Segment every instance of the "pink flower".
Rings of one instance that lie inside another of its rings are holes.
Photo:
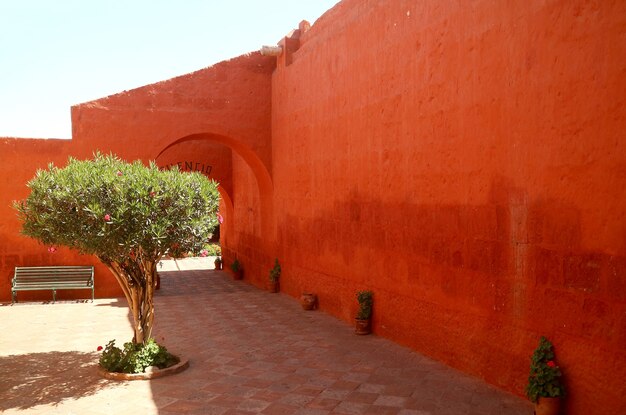
[[[57,248],[53,246],[51,246],[48,248],[48,252],[52,254],[56,252],[57,250]]]
[[[555,362],[551,360],[552,361],[548,361],[547,363],[547,367],[548,366],[552,368],[556,367],[556,366]]]
[[[122,172],[118,170],[116,174],[118,175],[116,176],[121,176],[124,174]]]
[[[217,217],[220,224],[222,224],[224,220],[222,216],[218,211],[217,213]]]
[[[97,351],[99,351],[103,350],[103,347],[102,346],[98,346],[97,349]]]
[[[200,252],[200,256],[203,257],[209,256],[208,255],[208,251],[205,249],[204,249]]]
[[[153,191],[152,191],[149,193],[150,197],[153,197],[157,194]]]
[[[111,218],[110,214],[105,214],[104,216],[104,220],[108,222],[112,219]]]

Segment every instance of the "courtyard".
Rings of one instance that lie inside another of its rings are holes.
[[[115,338],[119,343],[130,340],[132,333],[127,306],[123,299],[97,299],[93,302],[22,303],[0,306],[3,329],[0,333],[0,412],[7,414],[71,414],[92,415],[137,413],[146,414],[330,414],[501,415],[532,414],[532,406],[528,401],[507,393],[392,342],[374,335],[356,336],[349,325],[321,311],[303,311],[296,300],[284,294],[271,294],[242,281],[233,281],[229,272],[208,269],[209,259],[190,258],[186,260],[166,261],[161,269],[162,285],[156,296],[155,337],[171,351],[189,360],[191,366],[183,373],[147,381],[114,381],[102,379],[97,372],[98,347]]]

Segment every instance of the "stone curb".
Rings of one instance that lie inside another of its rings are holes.
[[[103,378],[114,380],[147,380],[175,374],[183,371],[189,367],[189,363],[188,359],[184,359],[177,364],[164,369],[158,369],[148,373],[134,373],[134,374],[114,372],[110,372],[98,365],[98,372]]]

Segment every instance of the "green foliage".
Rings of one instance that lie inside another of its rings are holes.
[[[220,257],[217,257],[214,262],[214,263],[219,264],[217,263],[222,264],[223,261],[222,260]]]
[[[275,258],[275,262],[274,266],[270,271],[269,278],[272,283],[277,282],[280,277],[281,273],[281,267],[279,263],[277,258]]]
[[[238,260],[239,259],[235,259],[231,266],[231,270],[236,273],[238,272],[243,268]]]
[[[538,346],[534,352],[531,359],[530,373],[526,390],[528,398],[533,402],[537,402],[539,397],[559,397],[564,395],[565,391],[560,379],[562,374],[559,368],[554,361],[554,355],[552,343],[546,338],[542,336]]]
[[[111,154],[107,156],[96,153],[93,160],[81,161],[70,158],[66,167],[61,169],[50,164],[47,170],[39,170],[34,178],[27,184],[31,191],[27,199],[14,204],[23,223],[22,232],[49,245],[64,245],[86,254],[94,254],[104,261],[124,263],[128,258],[136,257],[151,261],[157,261],[166,253],[176,258],[187,252],[199,252],[216,225],[219,196],[216,183],[208,180],[199,173],[181,172],[175,169],[162,171],[153,163],[146,167],[138,160],[129,165]]]
[[[175,356],[169,353],[165,347],[158,345],[154,339],[150,338],[145,344],[129,342],[125,343],[123,350],[114,345],[114,340],[111,340],[105,347],[99,360],[100,366],[110,372],[131,373],[143,373],[147,367],[156,366],[161,369],[166,368],[178,363],[179,359]]]
[[[357,319],[364,320],[371,318],[373,305],[373,292],[368,290],[363,291],[358,291],[356,295],[357,300],[359,304],[359,309],[357,313]]]
[[[206,245],[205,244],[206,255],[209,256],[220,256],[221,254],[221,247],[219,244],[215,243],[210,243]]]

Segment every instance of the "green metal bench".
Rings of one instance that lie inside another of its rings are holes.
[[[92,292],[92,303],[94,299],[94,266],[48,266],[44,267],[15,267],[14,277],[12,280],[12,302],[17,302],[17,291],[52,290],[53,294],[53,301],[56,301],[56,291],[70,289],[90,289]]]

